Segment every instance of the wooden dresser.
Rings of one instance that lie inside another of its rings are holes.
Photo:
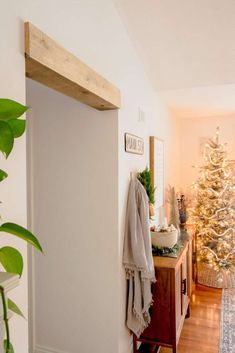
[[[150,310],[151,318],[151,322],[138,340],[134,334],[133,343],[133,352],[137,353],[137,341],[148,343],[157,346],[165,346],[173,349],[173,353],[177,353],[177,346],[185,318],[190,316],[190,302],[192,279],[192,261],[191,240],[187,239],[179,253],[177,258],[162,257],[154,256],[154,262],[157,282],[153,286],[152,290],[154,302]]]

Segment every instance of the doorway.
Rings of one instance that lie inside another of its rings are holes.
[[[112,352],[117,330],[116,313],[118,273],[118,194],[118,111],[100,112],[33,81],[27,79],[27,103],[31,108],[28,114],[28,141],[27,145],[28,171],[28,210],[30,227],[39,238],[44,249],[45,257],[33,253],[30,259],[30,314],[30,332],[31,344],[30,351],[34,353],[72,353],[97,351],[97,345],[104,352]]]

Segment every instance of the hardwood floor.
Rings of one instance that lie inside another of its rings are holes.
[[[222,291],[219,289],[215,289],[204,286],[197,285],[192,295],[191,302],[191,317],[185,321],[178,346],[178,350],[177,353],[218,353],[219,349],[220,322],[221,304],[221,299]],[[171,349],[161,347],[160,353],[172,353]]]

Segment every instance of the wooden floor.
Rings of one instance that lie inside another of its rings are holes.
[[[218,353],[219,351],[220,320],[221,306],[221,299],[222,291],[219,289],[215,289],[204,286],[197,285],[192,295],[191,302],[191,317],[185,320],[178,347],[177,353]],[[167,348],[161,348],[160,353],[171,353],[172,350]]]

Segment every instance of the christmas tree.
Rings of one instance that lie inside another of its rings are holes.
[[[226,144],[219,143],[219,129],[217,128],[216,135],[213,139],[209,140],[204,149],[204,164],[200,169],[200,175],[198,181],[194,185],[197,190],[197,200],[193,212],[194,224],[195,222],[197,249],[198,277],[198,282],[209,286],[221,288],[235,287],[235,192],[234,194],[235,187],[232,163],[227,159]]]

